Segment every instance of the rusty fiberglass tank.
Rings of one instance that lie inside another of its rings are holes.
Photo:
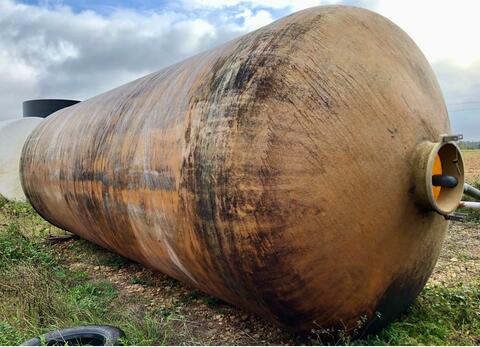
[[[451,170],[451,156],[460,156],[454,143],[439,142],[440,136],[451,131],[443,96],[430,66],[413,41],[392,22],[370,11],[349,7],[334,6],[313,8],[290,15],[245,36],[53,114],[34,131],[24,147],[21,166],[23,189],[35,209],[47,220],[86,239],[178,279],[226,301],[259,314],[292,330],[342,327],[351,332],[363,316],[366,329],[376,329],[403,311],[415,298],[428,279],[437,260],[448,222],[444,217],[457,206],[458,190],[443,189],[439,196],[431,187],[432,165]],[[461,155],[455,164],[461,181]]]

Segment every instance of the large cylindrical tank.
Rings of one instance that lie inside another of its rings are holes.
[[[420,292],[436,263],[448,223],[441,214],[424,209],[415,199],[415,160],[420,143],[438,141],[441,134],[450,132],[447,110],[432,69],[413,41],[392,22],[368,10],[336,6],[308,9],[286,17],[238,39],[56,113],[35,130],[24,147],[21,170],[24,189],[30,202],[45,219],[82,237],[192,285],[226,301],[256,312],[282,325],[297,330],[341,327],[351,331],[364,321],[362,328],[375,329],[400,313]]]
[[[25,118],[0,121],[0,195],[10,200],[23,201],[27,201],[23,192],[21,184],[19,171],[21,154],[23,146],[27,138],[31,133],[43,120],[42,118],[31,117]]]

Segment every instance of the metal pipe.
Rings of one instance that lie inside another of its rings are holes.
[[[454,188],[458,185],[458,181],[457,177],[450,175],[433,175],[432,178],[432,185],[436,187],[439,187]]]
[[[480,190],[466,183],[464,183],[464,194],[469,196],[475,199],[480,199]]]
[[[480,202],[462,201],[461,201],[459,205],[459,207],[475,209],[480,209]]]

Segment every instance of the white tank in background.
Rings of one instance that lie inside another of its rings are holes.
[[[19,172],[20,159],[23,146],[30,133],[45,119],[36,117],[27,117],[23,118],[3,121],[0,121],[0,195],[9,200],[26,201],[20,181]]]

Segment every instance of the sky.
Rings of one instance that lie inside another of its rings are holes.
[[[155,0],[86,0],[82,1],[64,0],[49,1],[45,0],[0,0],[0,120],[22,117],[21,103],[25,100],[39,98],[66,98],[84,100],[91,97],[256,29],[293,12],[316,5],[343,4],[367,8],[389,18],[409,34],[424,53],[434,69],[443,92],[455,133],[463,133],[466,140],[480,140],[480,19],[480,1],[472,0],[362,0],[343,1],[335,0]]]

